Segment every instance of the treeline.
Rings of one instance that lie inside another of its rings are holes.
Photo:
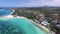
[[[16,11],[12,14],[15,15],[17,14],[18,16],[22,16],[26,17],[30,19],[35,19],[36,16],[41,13],[45,13],[44,14],[49,16],[50,15],[54,13],[59,13],[60,15],[60,10],[57,8],[11,8],[15,10]]]

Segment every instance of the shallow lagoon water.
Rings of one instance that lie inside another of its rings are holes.
[[[35,25],[36,24],[31,23],[33,22],[23,18],[12,18],[6,19],[2,18],[1,20],[0,18],[0,34],[49,34],[44,30],[43,30]],[[2,9],[0,9],[0,17],[2,17],[3,15],[3,17],[13,13],[13,10],[9,10],[8,8],[8,10]]]
[[[0,21],[0,30],[2,34],[6,34],[4,33],[9,34],[46,34],[48,33],[40,29],[32,23],[31,22],[31,21],[21,18],[13,18],[13,19],[1,20]]]

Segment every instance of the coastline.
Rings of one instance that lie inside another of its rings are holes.
[[[48,33],[51,34],[55,34],[55,32],[51,31],[47,28],[44,26],[40,24],[38,24],[34,21],[31,19],[29,19],[25,17],[18,16],[15,18],[23,18],[27,20],[32,21],[33,24],[37,25],[37,26],[42,28],[43,29]]]
[[[27,20],[32,21],[33,24],[37,25],[37,26],[42,28],[43,29],[48,33],[51,34],[50,30],[44,26],[43,26],[40,24],[35,23],[34,21],[25,17],[16,16],[18,17],[15,18],[23,18]]]
[[[5,16],[1,17],[1,19],[5,19],[6,21],[6,19],[15,18],[23,18],[30,21],[34,24],[38,26],[40,28],[44,29],[47,33],[51,33],[48,28],[45,28],[47,27],[40,25],[42,24],[38,24],[31,19],[29,19],[25,17],[18,16],[14,17],[14,15],[7,15],[9,16]]]

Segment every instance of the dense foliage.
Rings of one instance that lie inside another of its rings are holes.
[[[15,12],[12,14],[15,15],[17,14],[19,16],[23,16],[33,20],[36,20],[36,16],[39,17],[37,15],[41,14],[39,13],[43,13],[47,16],[45,17],[51,17],[52,19],[52,14],[55,13],[59,13],[60,15],[60,10],[58,9],[53,8],[55,9],[51,8],[53,9],[50,8],[49,10],[49,8],[45,9],[47,8],[41,9],[43,8],[36,8],[38,9],[34,8],[36,9],[31,8],[30,10],[30,8],[28,9],[29,8],[25,9],[21,8],[23,9],[19,8],[15,8]],[[49,26],[52,31],[57,32],[57,34],[60,34],[60,29],[59,31],[56,27],[56,24],[54,23],[50,23]]]

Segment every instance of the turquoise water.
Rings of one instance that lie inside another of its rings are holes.
[[[0,19],[0,34],[49,34],[47,32],[38,27],[32,23],[33,22],[23,18],[17,18],[5,19],[1,18],[3,19]],[[0,9],[0,17],[9,15],[13,13],[13,10],[5,9]]]
[[[12,14],[13,10],[7,9],[0,9],[0,16],[5,16],[11,14]]]
[[[30,21],[22,18],[13,18],[13,19],[1,20],[0,18],[0,33],[3,34],[46,34],[48,33],[40,29],[36,26]]]

